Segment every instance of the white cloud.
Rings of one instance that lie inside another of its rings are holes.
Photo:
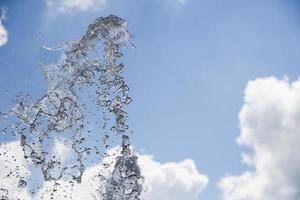
[[[0,144],[0,178],[1,176],[0,185],[0,197],[4,198],[5,195],[9,199],[17,199],[18,197],[22,197],[22,200],[30,199],[27,193],[26,188],[22,187],[25,183],[24,181],[30,174],[29,170],[27,166],[27,163],[23,156],[22,150],[18,142],[10,142],[12,143],[4,144]]]
[[[154,160],[152,156],[146,155],[139,155],[139,161],[147,189],[142,199],[147,200],[159,199],[170,200],[197,200],[199,195],[208,183],[208,177],[199,173],[193,161],[189,159],[178,163],[172,162],[163,164]],[[75,184],[72,188],[70,182],[62,180],[56,183],[56,187],[54,182],[44,182],[42,187],[35,195],[32,199],[50,199],[52,193],[54,194],[53,199],[62,199],[66,196],[75,200],[80,200],[84,199],[88,200],[97,199],[101,200],[101,196],[99,190],[101,190],[101,184],[103,184],[99,177],[99,172],[105,176],[113,169],[104,169],[102,165],[96,165],[91,167],[87,168],[82,178],[82,184]],[[22,151],[19,144],[15,142],[0,146],[0,152],[10,152],[5,158],[11,160],[13,155],[16,160],[14,163],[15,166],[23,166],[21,173],[25,178],[30,175],[26,165],[26,160],[24,160]],[[23,200],[30,199],[24,188],[17,193],[15,193],[19,179],[13,179],[9,182],[2,182],[2,186],[6,187],[16,195]],[[108,152],[111,156],[103,160],[102,163],[113,163],[119,151],[115,148]],[[61,145],[57,141],[55,151],[62,156],[68,152],[65,147]],[[13,169],[11,162],[5,162],[0,158],[0,174],[1,178],[5,174],[5,170],[1,170],[5,165],[10,164],[9,169]],[[30,180],[34,180],[31,176]],[[56,190],[56,192],[51,191]]]
[[[1,46],[5,45],[8,41],[8,33],[4,26],[3,27],[2,23],[0,18],[0,46]]]
[[[273,77],[251,80],[245,91],[245,103],[241,110],[239,117],[240,123],[241,133],[237,141],[239,145],[250,147],[253,151],[252,155],[248,153],[243,153],[242,157],[242,161],[254,170],[249,170],[237,176],[227,176],[222,178],[219,185],[223,192],[223,196],[225,200],[272,200],[276,199],[285,200],[300,200],[300,158],[299,154],[300,148],[300,79],[291,84],[287,79],[279,80]]]
[[[55,138],[53,150],[53,154],[58,158],[61,160],[66,160],[66,159],[68,155],[69,153],[70,155],[71,150],[70,146],[68,146],[57,138]]]
[[[47,0],[47,5],[50,9],[52,11],[56,11],[64,13],[71,13],[74,11],[91,11],[96,10],[102,7],[106,4],[106,0]]]
[[[102,184],[100,178],[98,177],[99,171],[103,171],[102,167],[98,166],[93,166],[95,167],[90,167],[86,169],[85,173],[83,175],[81,184],[74,183],[67,181],[63,181],[63,180],[55,182],[50,181],[46,182],[44,182],[43,186],[38,192],[33,199],[35,200],[44,199],[49,199],[52,197],[55,199],[64,199],[67,197],[68,199],[79,200],[85,199],[86,200],[92,200],[96,198],[96,199],[101,200],[102,198],[100,194],[102,194],[100,192]],[[55,189],[55,192],[51,192],[54,191]]]
[[[1,6],[0,19],[0,47],[4,45],[8,42],[8,32],[3,24],[3,21],[6,20],[6,10],[2,7]]]
[[[139,163],[141,167],[143,175],[145,176],[145,185],[148,186],[148,191],[142,199],[147,200],[161,199],[166,200],[197,200],[202,190],[207,186],[208,182],[208,177],[199,173],[193,160],[188,159],[178,163],[173,163],[171,162],[162,164],[154,160],[152,156],[146,155],[142,155],[139,159]]]

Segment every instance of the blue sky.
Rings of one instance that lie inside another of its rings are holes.
[[[193,159],[201,172],[209,176],[210,182],[199,198],[208,200],[221,199],[221,193],[217,186],[218,179],[228,173],[238,174],[247,168],[240,161],[241,148],[235,143],[240,132],[239,127],[238,114],[243,104],[244,91],[248,81],[260,77],[273,76],[281,78],[286,75],[292,80],[297,79],[300,73],[300,24],[299,4],[297,1],[261,0],[244,1],[234,0],[188,0],[184,1],[168,0],[163,1],[157,0],[109,0],[98,9],[85,11],[73,10],[68,14],[49,9],[44,1],[28,0],[24,1],[0,0],[0,6],[7,6],[7,19],[3,23],[9,33],[8,43],[0,48],[0,105],[1,111],[9,105],[11,97],[20,91],[38,96],[45,88],[41,86],[43,81],[38,64],[38,50],[41,45],[53,46],[64,40],[73,40],[78,38],[96,17],[115,14],[127,20],[130,30],[135,36],[134,42],[136,49],[126,49],[123,60],[127,68],[125,74],[134,100],[128,109],[130,125],[134,132],[132,139],[137,149],[145,153],[153,155],[159,162],[180,161],[187,158]],[[6,88],[9,92],[5,93]]]

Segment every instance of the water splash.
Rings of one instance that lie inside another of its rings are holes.
[[[131,43],[132,36],[127,29],[127,22],[116,16],[112,15],[107,17],[96,19],[94,23],[89,26],[86,32],[78,41],[66,42],[55,48],[44,47],[40,48],[40,63],[48,90],[38,100],[33,100],[28,96],[18,95],[14,102],[14,106],[11,111],[2,115],[16,116],[18,120],[9,131],[6,127],[2,132],[10,132],[14,135],[20,135],[20,144],[23,150],[25,158],[40,168],[45,181],[57,181],[63,179],[71,179],[80,184],[88,160],[93,160],[101,148],[100,140],[107,147],[112,132],[117,135],[125,134],[129,127],[126,122],[128,117],[125,108],[132,100],[129,94],[129,88],[123,78],[124,64],[118,63],[118,59],[122,57],[121,48]],[[137,157],[131,153],[128,135],[123,135],[122,154],[117,160],[113,176],[109,179],[104,196],[106,200],[137,199],[141,191],[141,176],[138,165],[136,163]],[[70,148],[67,159],[59,156],[52,150],[57,141]],[[99,140],[100,136],[87,129],[93,122],[103,129],[104,137]],[[26,180],[20,179],[19,187],[26,187]],[[90,139],[98,144],[93,146]],[[99,120],[94,121],[95,115]]]
[[[142,191],[142,185],[141,172],[139,167],[137,163],[137,156],[132,153],[130,146],[129,137],[123,134],[122,148],[121,155],[117,158],[115,166],[111,177],[106,185],[104,196],[104,200],[139,200],[139,197]]]

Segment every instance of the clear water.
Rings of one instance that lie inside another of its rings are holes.
[[[9,126],[2,129],[2,135],[10,134],[20,138],[20,142],[25,158],[40,170],[44,180],[49,181],[70,180],[71,186],[74,182],[81,183],[83,174],[87,166],[100,161],[106,154],[106,149],[114,142],[110,139],[117,135],[122,135],[121,155],[117,158],[112,174],[104,178],[105,185],[102,191],[104,200],[133,200],[138,199],[142,190],[142,178],[137,161],[137,157],[132,151],[127,134],[129,128],[127,124],[128,115],[125,108],[132,100],[129,94],[129,88],[123,77],[124,64],[117,62],[122,56],[120,49],[131,43],[132,37],[127,28],[127,23],[119,17],[111,15],[105,18],[100,17],[90,24],[85,34],[78,41],[65,42],[55,48],[41,47],[39,55],[42,70],[47,88],[44,94],[39,99],[33,99],[29,96],[19,95],[15,98],[13,107],[8,113],[1,113],[3,122],[9,118],[16,118],[15,122],[9,121]],[[70,149],[66,157],[60,156],[53,149],[58,143]],[[9,191],[0,188],[0,199],[9,199]],[[19,187],[24,188],[29,184],[20,176]]]

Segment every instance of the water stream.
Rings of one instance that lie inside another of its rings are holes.
[[[90,24],[85,34],[78,41],[64,42],[55,48],[41,47],[39,55],[42,70],[47,88],[42,96],[36,99],[28,95],[19,95],[15,98],[13,108],[8,112],[2,114],[3,121],[10,118],[9,127],[2,128],[2,133],[6,135],[9,133],[19,139],[25,158],[33,165],[40,169],[44,181],[51,181],[68,180],[72,183],[81,183],[86,167],[96,163],[101,163],[102,158],[109,155],[105,151],[115,142],[110,138],[122,136],[121,154],[117,157],[112,174],[104,178],[105,184],[103,191],[103,200],[138,200],[142,190],[142,176],[137,161],[137,157],[133,151],[127,135],[129,128],[127,123],[128,115],[125,108],[132,100],[129,94],[129,88],[123,77],[124,65],[118,61],[123,55],[120,50],[125,46],[132,45],[132,34],[128,31],[126,22],[118,16],[98,17],[94,23]],[[54,150],[57,145],[61,145],[68,149],[67,156],[61,156]],[[9,195],[10,191],[0,188],[0,199],[10,199]],[[30,184],[20,176],[20,187],[26,187]]]

